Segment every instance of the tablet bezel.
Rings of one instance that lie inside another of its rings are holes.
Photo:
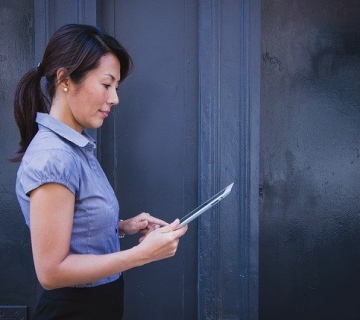
[[[187,224],[195,219],[203,213],[225,198],[231,191],[234,184],[235,183],[232,183],[226,187],[213,196],[196,208],[186,215],[180,219],[180,223],[179,228]]]

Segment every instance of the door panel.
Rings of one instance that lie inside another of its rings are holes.
[[[104,2],[103,9],[107,17],[102,19],[104,26],[120,40],[128,50],[134,60],[135,68],[119,89],[120,104],[115,109],[109,122],[106,122],[101,131],[101,159],[114,186],[120,202],[122,219],[132,216],[144,211],[170,222],[179,217],[197,205],[197,171],[198,93],[197,22],[197,2],[187,1],[144,1],[116,1],[113,5],[113,13],[108,2]],[[125,273],[126,291],[126,319],[193,319],[197,309],[197,246],[196,223],[194,223],[181,243],[177,254],[174,258],[144,266]],[[131,239],[127,237],[122,243],[122,250],[137,244],[137,238]],[[117,18],[113,21],[108,19],[109,15]]]

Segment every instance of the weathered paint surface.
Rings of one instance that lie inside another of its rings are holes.
[[[357,300],[360,283],[360,232],[359,205],[360,183],[360,2],[351,0],[311,1],[263,0],[262,5],[262,69],[261,158],[263,193],[261,202],[260,237],[260,319],[357,319],[360,312],[360,306]]]
[[[20,305],[32,307],[36,302],[37,283],[32,260],[29,233],[20,210],[15,194],[15,178],[18,165],[8,161],[16,152],[19,140],[19,136],[13,115],[13,96],[15,87],[20,76],[29,68],[33,67],[34,37],[34,26],[32,1],[16,0],[2,0],[0,4],[0,105],[1,112],[0,121],[0,135],[1,139],[0,156],[0,305]]]

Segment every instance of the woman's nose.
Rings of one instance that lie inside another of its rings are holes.
[[[119,103],[119,99],[118,94],[116,90],[113,90],[112,94],[109,99],[109,104],[113,105],[117,105]]]

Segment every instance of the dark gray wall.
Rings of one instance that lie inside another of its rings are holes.
[[[359,206],[360,182],[359,158],[360,125],[360,2],[353,0],[324,0],[312,1],[262,0],[261,150],[263,194],[261,202],[260,237],[260,319],[358,319],[360,312],[358,293],[360,285],[360,232]]]
[[[37,283],[34,271],[29,240],[29,233],[19,208],[14,191],[15,187],[15,177],[18,165],[9,162],[8,159],[14,156],[19,142],[19,134],[14,119],[12,101],[15,87],[21,75],[30,68],[34,66],[34,34],[33,1],[17,0],[2,0],[0,6],[0,106],[1,110],[0,123],[0,135],[1,139],[0,156],[0,305],[19,305],[32,306],[36,303]]]

